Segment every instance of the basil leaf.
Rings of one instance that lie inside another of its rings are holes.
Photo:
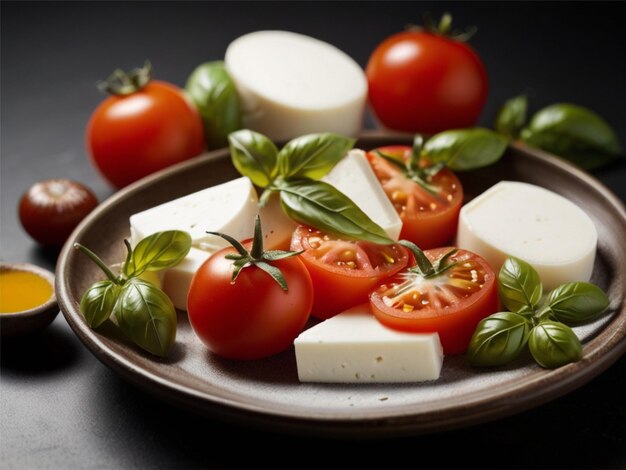
[[[335,235],[351,239],[367,240],[375,243],[386,244],[393,243],[389,238],[384,230],[374,222],[357,206],[346,196],[330,185],[324,182],[305,179],[285,181],[280,190],[281,205],[288,216],[299,223],[305,224]]]
[[[156,233],[145,238],[139,242],[131,254],[133,270],[127,275],[130,277],[139,275],[145,271],[157,271],[175,266],[186,257],[191,247],[191,237],[187,232],[178,230],[171,230]]]
[[[256,186],[263,188],[269,185],[276,176],[278,171],[277,160],[278,150],[272,141],[263,135],[250,130],[245,129],[231,133],[228,137],[232,161],[239,173],[250,178]]]
[[[437,134],[427,141],[423,150],[424,155],[433,163],[444,163],[452,170],[459,171],[472,170],[493,164],[503,155],[507,147],[507,139],[501,135],[488,129],[479,128],[463,129],[445,131]]]
[[[96,328],[106,321],[111,315],[114,306],[118,298],[119,290],[119,286],[110,280],[95,282],[84,294],[80,303],[80,310],[90,328]]]
[[[467,357],[470,364],[476,366],[500,366],[508,363],[517,357],[526,345],[530,328],[529,320],[518,314],[510,312],[500,312],[489,316],[480,321],[471,339],[467,353]]]
[[[527,107],[528,101],[526,95],[521,95],[506,101],[499,111],[494,124],[495,130],[509,139],[516,139],[519,135],[521,130],[526,123],[527,113]]]
[[[323,133],[321,134],[310,134],[296,138],[287,143],[280,151],[278,155],[279,173],[284,178],[297,178],[304,177],[317,180],[326,175],[345,155],[347,151],[353,147],[356,140],[331,133]]]
[[[583,107],[571,104],[554,104],[541,110],[534,115],[529,124],[521,133],[522,139],[528,144],[542,149],[569,160],[586,169],[592,169],[597,168],[611,161],[621,153],[621,147],[614,131],[601,117],[592,111]]]
[[[525,311],[533,311],[538,305],[541,299],[543,292],[542,284],[538,273],[531,265],[522,260],[512,257],[508,257],[505,261],[498,275],[498,287],[500,300],[510,311],[519,313]]]
[[[215,61],[199,65],[188,78],[186,85],[186,91],[198,110],[203,120],[207,145],[210,150],[226,146],[228,142],[227,138],[230,133],[242,128],[240,106],[236,88],[222,61]]]
[[[604,311],[609,306],[609,300],[606,294],[597,286],[593,284],[584,282],[572,282],[561,285],[550,292],[546,300],[546,305],[551,311],[552,316],[559,321],[566,323],[578,323],[588,321]]]
[[[551,369],[556,368],[571,362],[576,362],[582,358],[582,347],[578,338],[574,332],[567,326],[561,323],[547,320],[532,328],[529,338],[529,346],[531,354],[540,366]]]
[[[139,278],[130,278],[121,289],[118,300],[113,310],[120,328],[133,342],[150,353],[164,357],[168,354],[175,340],[177,322],[175,308],[167,295],[152,284]]]

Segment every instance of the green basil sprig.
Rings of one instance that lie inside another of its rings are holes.
[[[136,344],[150,353],[163,357],[167,356],[175,341],[176,331],[176,313],[175,308],[168,296],[157,287],[139,277],[144,272],[166,269],[174,266],[184,259],[191,247],[191,236],[185,231],[165,231],[156,233],[141,240],[133,250],[125,239],[128,254],[122,266],[120,275],[116,276],[97,255],[82,245],[77,243],[73,246],[88,256],[106,275],[108,279],[94,283],[84,294],[80,303],[80,310],[89,326],[94,329],[101,325],[114,313],[118,325],[124,334]]]
[[[255,185],[265,189],[260,202],[262,206],[273,192],[279,192],[281,205],[286,214],[295,221],[306,224],[336,235],[352,239],[358,239],[387,244],[392,242],[381,227],[374,222],[350,199],[332,186],[319,180],[329,172],[354,144],[354,139],[328,133],[306,135],[290,140],[280,151],[266,136],[250,130],[240,130],[229,135],[231,155],[234,166],[241,174],[250,178]]]
[[[553,289],[542,304],[541,300],[543,289],[538,273],[531,265],[517,258],[508,257],[498,275],[500,300],[511,311],[497,313],[489,316],[479,322],[470,342],[467,354],[469,363],[476,366],[499,366],[504,365],[515,359],[528,345],[532,356],[539,365],[545,368],[556,368],[571,362],[579,361],[582,356],[582,347],[576,335],[567,324],[575,324],[591,320],[606,310],[609,304],[608,296],[598,287],[587,282],[570,282]]]
[[[527,124],[526,119],[527,97],[519,96],[506,102],[499,112],[494,125],[496,130],[511,139],[520,139],[528,145],[542,149],[569,160],[587,170],[598,168],[612,161],[623,152],[616,134],[612,127],[601,117],[593,111],[581,106],[565,103],[552,104],[535,113]]]
[[[205,139],[210,150],[226,146],[228,134],[241,128],[241,114],[239,101],[234,82],[228,73],[222,60],[200,64],[188,78],[186,85],[186,91],[198,110],[203,120],[205,131]]]

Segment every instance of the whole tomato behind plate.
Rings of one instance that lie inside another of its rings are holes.
[[[151,68],[149,63],[127,74],[118,69],[101,87],[112,95],[103,101],[92,114],[86,132],[87,148],[93,162],[102,175],[115,187],[120,188],[156,171],[200,154],[204,148],[204,132],[202,120],[197,110],[185,97],[179,88],[169,83],[151,80]]]
[[[449,15],[444,15],[438,29],[434,27],[416,28],[392,35],[377,46],[370,57],[366,68],[369,90],[369,100],[374,112],[383,125],[395,130],[433,134],[449,129],[469,127],[476,123],[485,104],[488,90],[488,80],[485,68],[478,54],[467,44],[449,34],[451,20]]]

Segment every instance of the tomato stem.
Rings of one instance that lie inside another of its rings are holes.
[[[107,93],[120,96],[124,96],[132,94],[138,91],[142,88],[147,85],[152,78],[152,67],[150,61],[146,60],[143,67],[136,68],[127,73],[120,69],[116,69],[106,80],[100,81],[97,85],[100,90]]]
[[[424,26],[423,29],[429,33],[433,34],[461,42],[466,42],[477,32],[477,28],[475,26],[471,26],[462,32],[458,30],[452,30],[452,15],[446,11],[436,25],[429,11],[423,14],[423,22]],[[421,28],[411,25],[406,29],[417,30]]]

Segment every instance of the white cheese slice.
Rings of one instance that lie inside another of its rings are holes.
[[[596,252],[597,234],[595,225],[585,212],[567,199],[546,189],[527,183],[504,181],[495,185],[461,208],[457,238],[457,246],[474,252],[486,259],[497,274],[507,256],[511,255],[530,263],[538,272],[546,291],[566,282],[575,281],[588,281],[591,276]]]
[[[299,380],[303,382],[354,383],[370,383],[413,382],[439,379],[444,353],[437,333],[421,334],[400,332],[388,328],[377,321],[370,312],[368,303],[348,310],[316,325],[300,334],[294,341]]]
[[[319,132],[334,132],[346,135],[356,135],[362,127],[367,91],[367,83],[363,70],[352,58],[332,45],[308,36],[285,31],[257,31],[240,37],[231,43],[226,50],[225,65],[236,86],[242,109],[244,127],[260,132],[275,140],[285,140],[305,134]]]
[[[327,182],[346,195],[375,222],[382,227],[391,239],[398,240],[402,227],[402,222],[394,207],[384,191],[369,164],[364,152],[358,149],[353,149],[322,180]]]
[[[253,234],[255,217],[258,211],[258,201],[256,192],[250,180],[245,176],[168,202],[136,214],[130,216],[131,234],[131,245],[135,246],[142,239],[158,231],[173,230],[185,230],[192,236],[192,249],[186,258],[178,265],[166,271],[163,275],[163,290],[172,300],[177,309],[186,310],[186,300],[191,278],[199,266],[213,253],[230,244],[219,236],[208,235],[205,231],[211,231],[225,233],[238,240],[251,238]]]

